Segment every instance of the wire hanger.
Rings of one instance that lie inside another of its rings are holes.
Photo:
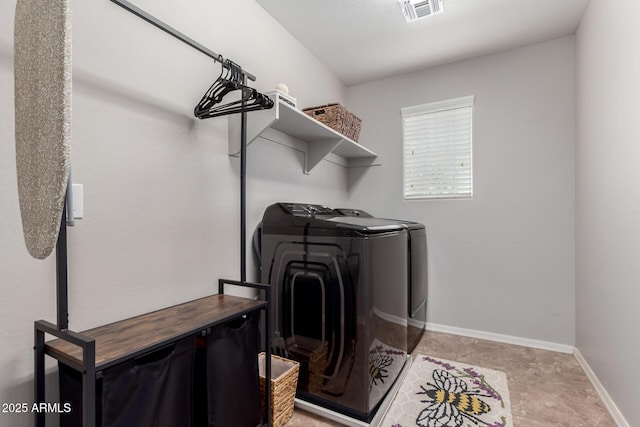
[[[229,60],[224,60],[221,73],[196,106],[194,110],[194,115],[199,118],[203,119],[238,113],[273,108],[273,102],[269,97],[262,94],[253,88],[249,87],[244,84],[245,76],[241,67],[237,64]],[[223,104],[220,103],[226,95],[236,91],[240,91],[240,99]]]

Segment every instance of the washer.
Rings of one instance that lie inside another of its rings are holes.
[[[296,360],[300,363],[297,397],[313,404],[364,422],[370,421],[407,362],[407,314],[408,286],[407,267],[409,260],[407,248],[408,228],[398,222],[363,216],[348,216],[326,206],[295,203],[278,203],[267,207],[263,217],[261,231],[261,282],[272,284],[274,353]]]

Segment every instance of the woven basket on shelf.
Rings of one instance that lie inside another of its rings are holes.
[[[294,408],[299,369],[299,363],[295,361],[272,355],[271,360],[271,403],[270,401],[271,412],[270,427],[280,427],[285,425],[292,417]],[[262,409],[264,412],[265,388],[265,353],[261,352],[258,357],[260,389],[262,404]]]
[[[356,116],[341,105],[337,103],[334,103],[325,105],[303,109],[303,112],[354,141],[358,141],[361,128],[361,119]]]

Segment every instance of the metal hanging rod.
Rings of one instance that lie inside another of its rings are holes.
[[[135,15],[160,29],[202,53],[221,63],[226,68],[228,68],[228,64],[222,55],[218,54],[202,45],[189,37],[141,9],[126,0],[110,0],[114,3]],[[256,80],[255,76],[248,72],[243,70],[243,74],[250,80],[254,81]]]

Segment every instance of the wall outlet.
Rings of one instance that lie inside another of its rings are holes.
[[[83,198],[83,184],[73,184],[72,190],[73,198],[73,219],[83,219],[84,215]]]

